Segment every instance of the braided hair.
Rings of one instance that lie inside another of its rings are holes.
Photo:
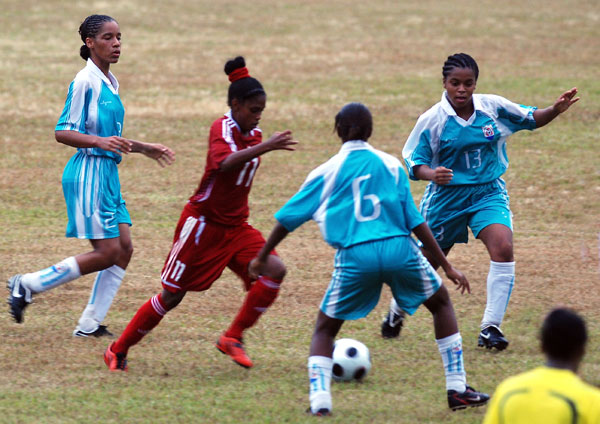
[[[227,104],[231,107],[233,99],[237,99],[242,102],[252,97],[259,95],[266,95],[264,88],[258,80],[250,76],[246,67],[245,60],[242,56],[239,56],[234,59],[228,60],[224,67],[224,71],[229,77],[231,83],[228,90],[228,97]]]
[[[469,55],[465,53],[458,53],[448,57],[442,68],[442,72],[444,81],[452,71],[456,68],[465,68],[470,69],[473,71],[476,81],[478,78],[479,70],[476,61]]]
[[[105,15],[98,15],[94,14],[87,17],[81,24],[79,28],[79,33],[84,44],[80,48],[80,55],[83,59],[87,61],[90,56],[90,50],[86,44],[86,38],[93,38],[97,36],[103,24],[106,22],[116,21],[115,19],[109,16]]]
[[[367,107],[361,103],[354,102],[346,105],[338,112],[335,118],[334,130],[343,141],[356,140],[362,140],[367,141],[372,134],[373,124],[371,113]]]

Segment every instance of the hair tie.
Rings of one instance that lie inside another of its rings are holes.
[[[250,77],[247,67],[244,67],[233,70],[228,76],[230,82],[232,83],[236,81],[241,79]]]

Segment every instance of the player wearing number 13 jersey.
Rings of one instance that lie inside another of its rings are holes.
[[[106,349],[105,362],[111,370],[126,370],[126,355],[129,349],[158,324],[165,314],[179,304],[188,291],[203,291],[209,289],[227,266],[241,278],[248,293],[242,306],[228,330],[221,335],[216,344],[217,349],[228,355],[239,365],[248,368],[254,365],[245,352],[242,343],[243,332],[253,325],[276,298],[286,270],[281,260],[271,251],[263,274],[252,279],[248,273],[248,264],[266,242],[260,232],[248,224],[248,196],[261,155],[273,150],[294,150],[295,143],[290,131],[278,132],[264,142],[258,124],[266,104],[266,94],[260,82],[249,75],[243,57],[226,62],[225,69],[230,81],[228,104],[232,110],[211,125],[205,171],[198,188],[185,207],[176,228],[172,248],[166,260],[161,276],[163,290],[140,308],[118,340]]]
[[[509,135],[521,130],[532,130],[546,125],[578,100],[576,87],[566,91],[550,106],[543,109],[517,104],[497,95],[474,94],[479,73],[478,65],[470,55],[461,53],[449,56],[442,69],[444,91],[440,102],[420,116],[403,149],[403,154],[411,179],[430,181],[420,204],[421,212],[446,255],[455,243],[466,243],[468,239],[468,227],[485,245],[491,258],[487,284],[487,301],[478,342],[479,346],[503,350],[509,345],[500,328],[514,284],[515,276],[515,263],[513,253],[512,218],[505,184],[501,177],[508,167],[505,141]],[[394,334],[389,327],[400,312],[393,303],[387,318],[382,325],[382,335],[389,337],[398,334],[399,326]],[[425,248],[423,254],[432,259]],[[432,261],[432,266],[437,267],[437,263]]]

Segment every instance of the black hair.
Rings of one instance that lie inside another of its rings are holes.
[[[105,22],[116,21],[115,19],[109,16],[105,15],[90,15],[82,22],[79,28],[79,33],[84,44],[80,48],[80,55],[83,59],[87,61],[90,56],[90,50],[86,44],[86,38],[94,38],[99,32],[102,26]]]
[[[582,317],[570,309],[564,308],[557,308],[550,312],[544,320],[541,331],[542,351],[552,359],[568,361],[577,359],[582,356],[584,351],[587,340],[587,334],[586,325]]]
[[[360,103],[354,102],[346,105],[339,111],[335,117],[334,131],[337,131],[338,136],[344,141],[353,140],[362,140],[367,141],[370,136],[371,136],[373,128],[373,122],[371,113],[367,107]]]
[[[475,76],[475,80],[479,79],[478,78],[479,72],[478,66],[475,60],[469,55],[465,53],[457,53],[448,57],[443,66],[442,71],[444,81],[454,68],[467,68],[472,70]]]
[[[252,97],[259,95],[266,95],[264,88],[258,80],[250,76],[248,76],[232,82],[229,87],[227,104],[231,107],[232,101],[233,99],[237,99],[242,102]],[[228,76],[234,71],[238,69],[243,68],[246,66],[244,57],[239,56],[234,59],[231,59],[227,61],[224,67],[224,71]]]

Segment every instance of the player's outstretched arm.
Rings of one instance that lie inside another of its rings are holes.
[[[131,152],[141,153],[150,158],[156,160],[158,164],[162,167],[170,165],[175,161],[175,152],[168,147],[161,144],[155,143],[147,143],[135,140],[128,140],[131,144]]]
[[[290,130],[287,130],[282,132],[276,132],[267,140],[261,143],[246,149],[241,150],[231,154],[220,164],[221,171],[227,171],[245,163],[268,152],[275,150],[284,150],[293,151],[295,150],[295,146],[299,142],[292,139],[292,134]]]
[[[457,290],[461,290],[461,294],[465,292],[465,289],[470,294],[470,285],[465,275],[460,271],[452,266],[442,251],[430,230],[428,225],[425,222],[412,229],[413,232],[422,243],[424,248],[431,254],[433,258],[443,269],[447,277],[457,285]]]
[[[578,91],[576,87],[573,87],[560,95],[553,105],[543,109],[538,109],[533,112],[533,116],[536,123],[536,127],[539,128],[549,123],[559,115],[569,109],[571,105],[579,101],[580,97],[575,97]]]
[[[279,223],[277,223],[272,230],[265,244],[254,259],[249,263],[248,269],[250,277],[255,279],[262,274],[267,263],[268,256],[273,250],[289,233],[289,232],[284,226]]]

